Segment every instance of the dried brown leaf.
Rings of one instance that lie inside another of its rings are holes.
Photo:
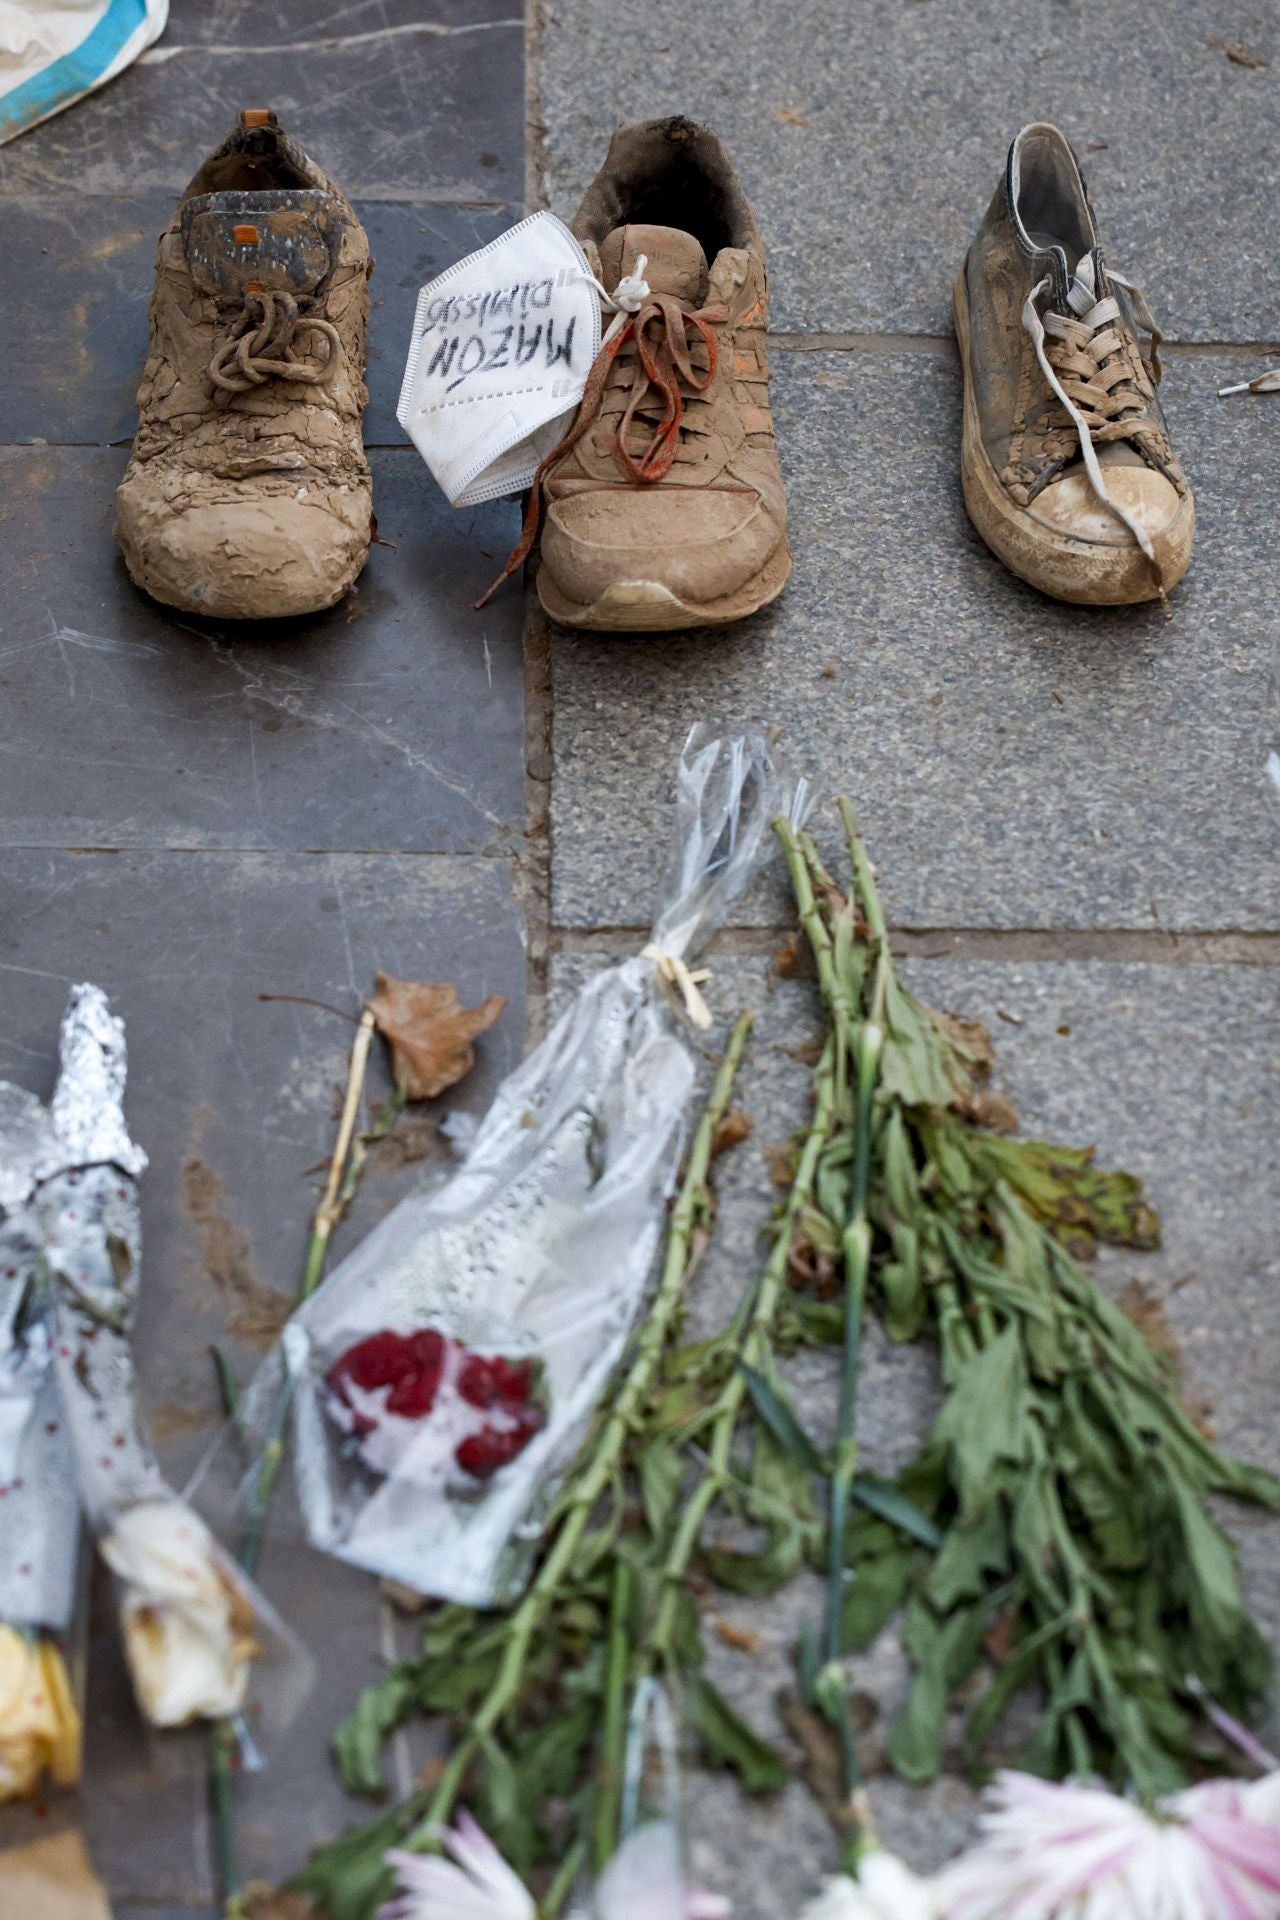
[[[751,1654],[758,1653],[760,1646],[760,1640],[758,1635],[727,1620],[721,1619],[716,1622],[716,1630],[722,1640],[731,1647],[744,1653]]]
[[[246,1920],[315,1920],[317,1910],[309,1896],[299,1891],[255,1881],[244,1887],[241,1897]]]
[[[474,1038],[494,1025],[508,1004],[504,996],[490,996],[476,1009],[464,1008],[452,983],[401,981],[379,972],[374,996],[368,1002],[378,1030],[391,1046],[393,1074],[410,1101],[434,1098],[461,1080],[475,1066]]]
[[[774,954],[775,967],[780,976],[786,979],[801,979],[812,980],[817,978],[816,964],[808,940],[796,932],[791,932],[784,939]]]
[[[715,1128],[712,1139],[711,1152],[713,1158],[739,1144],[750,1136],[754,1125],[752,1117],[745,1109],[735,1107],[729,1109],[721,1118]]]
[[[785,124],[801,127],[807,127],[809,123],[807,117],[797,106],[781,106],[773,110],[774,118]]]
[[[1265,57],[1252,52],[1238,42],[1219,37],[1214,37],[1209,40],[1210,47],[1222,52],[1230,62],[1247,69],[1264,69],[1270,64]]]

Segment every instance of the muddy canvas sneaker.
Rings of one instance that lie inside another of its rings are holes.
[[[542,521],[538,595],[550,615],[568,626],[615,631],[667,630],[738,620],[778,595],[790,573],[785,501],[767,396],[767,285],[760,231],[724,148],[709,130],[681,117],[620,127],[572,225],[600,286],[606,321],[604,340],[571,429],[542,467],[510,571],[524,558]]]
[[[353,585],[369,553],[372,484],[360,437],[370,261],[367,237],[344,194],[280,129],[273,113],[251,109],[193,178],[161,240],[150,314],[150,350],[138,396],[139,428],[117,499],[116,535],[133,581],[166,605],[221,618],[261,619],[312,612],[334,604]]]
[[[1156,395],[1159,333],[1132,283],[1106,266],[1078,162],[1062,133],[1048,124],[1034,124],[1019,132],[1010,149],[1006,174],[953,286],[956,326],[965,379],[962,471],[966,509],[983,539],[1014,573],[1046,593],[1080,604],[1119,604],[1164,597],[1185,572],[1191,556],[1195,509],[1188,481],[1173,451]],[[1139,352],[1137,326],[1152,336],[1149,362]]]

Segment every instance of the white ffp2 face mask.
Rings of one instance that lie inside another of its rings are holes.
[[[573,416],[600,345],[600,302],[586,256],[567,227],[552,214],[540,211],[450,269],[420,291],[397,415],[453,506],[468,506],[530,486],[540,460],[554,447]]]

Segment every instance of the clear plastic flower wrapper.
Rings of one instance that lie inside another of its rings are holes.
[[[238,1427],[261,1450],[242,1487],[252,1511],[268,1449],[278,1449],[291,1409],[297,1482],[307,1533],[320,1549],[427,1593],[481,1606],[505,1602],[522,1586],[558,1477],[579,1443],[640,1306],[677,1160],[695,1064],[668,996],[679,992],[697,1021],[709,1019],[687,964],[757,867],[785,793],[761,739],[708,740],[695,728],[679,764],[676,842],[650,944],[638,955],[591,978],[542,1043],[502,1086],[460,1165],[447,1181],[402,1200],[293,1316],[245,1398]]]
[[[0,1618],[12,1618],[6,1586],[35,1565],[25,1616],[56,1628],[69,1619],[78,1523],[73,1489],[119,1587],[122,1632],[139,1706],[153,1725],[170,1728],[203,1718],[233,1718],[247,1758],[256,1757],[259,1732],[269,1736],[285,1725],[309,1684],[310,1660],[190,1506],[169,1487],[152,1453],[138,1399],[129,1338],[137,1307],[140,1239],[137,1181],[147,1161],[126,1130],[122,1105],[125,1074],[124,1030],[97,987],[74,987],[61,1031],[61,1072],[50,1109],[10,1086],[0,1089],[9,1153],[3,1190],[7,1345],[0,1363],[0,1445],[18,1468],[18,1496],[30,1498],[28,1552],[0,1577]],[[13,1512],[6,1497],[2,1526]]]
[[[80,1777],[81,1717],[67,1649],[75,1611],[81,1527],[72,1458],[52,1368],[52,1344],[41,1236],[33,1203],[41,1183],[60,1167],[66,1154],[49,1111],[32,1093],[0,1082],[0,1801],[35,1795],[48,1782],[69,1787]]]

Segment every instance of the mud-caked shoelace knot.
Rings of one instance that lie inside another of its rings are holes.
[[[208,374],[216,389],[228,394],[244,393],[274,377],[311,386],[329,381],[336,369],[341,351],[340,335],[330,322],[304,308],[295,295],[279,290],[247,289],[230,333],[211,357]],[[301,359],[294,351],[294,344],[309,335],[323,351],[316,360]]]

